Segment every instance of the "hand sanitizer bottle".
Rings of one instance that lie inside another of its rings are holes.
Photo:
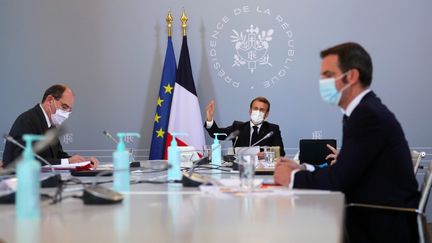
[[[180,152],[177,145],[176,136],[183,135],[188,135],[185,133],[172,132],[171,134],[172,138],[171,144],[168,148],[168,166],[169,164],[168,173],[168,180],[170,181],[181,180],[182,176],[182,175],[180,167]]]
[[[36,161],[33,154],[32,147],[32,142],[38,140],[42,140],[43,136],[38,135],[24,134],[22,139],[26,142],[26,146],[23,152],[23,156],[22,160],[18,162],[16,170],[17,178],[16,205],[16,215],[18,219],[40,219],[40,173],[41,167],[40,162]]]
[[[221,159],[222,155],[221,144],[219,143],[218,136],[221,135],[227,135],[224,133],[214,133],[214,141],[213,141],[211,154],[212,158],[212,164],[216,166],[221,166]]]
[[[140,134],[136,133],[117,133],[119,140],[116,151],[113,153],[114,175],[114,183],[113,187],[115,191],[120,192],[128,192],[130,189],[130,154],[126,149],[124,141],[124,137],[129,136],[140,137]]]

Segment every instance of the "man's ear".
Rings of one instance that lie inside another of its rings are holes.
[[[347,75],[347,79],[350,84],[355,84],[353,83],[359,82],[360,74],[358,69],[356,68],[352,68],[354,69],[351,69]]]
[[[50,95],[48,95],[47,98],[48,102],[49,101],[55,100],[54,96]]]

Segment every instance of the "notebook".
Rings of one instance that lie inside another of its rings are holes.
[[[331,159],[326,161],[325,159],[327,155],[332,153],[331,150],[326,147],[326,144],[328,144],[335,148],[336,148],[336,139],[301,139],[299,142],[299,157],[300,163],[307,163],[315,165],[321,165],[326,163],[330,163]]]

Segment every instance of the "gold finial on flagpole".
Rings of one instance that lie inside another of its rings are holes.
[[[182,23],[183,35],[184,36],[186,36],[186,30],[187,24],[186,24],[188,20],[187,16],[185,14],[184,8],[182,14],[182,15],[180,19]]]
[[[168,28],[168,36],[171,37],[172,35],[172,26],[173,18],[171,14],[171,9],[169,9],[168,16],[167,15],[166,20]]]

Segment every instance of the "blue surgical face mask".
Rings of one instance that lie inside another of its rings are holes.
[[[336,78],[332,78],[320,79],[319,82],[319,87],[321,96],[324,101],[329,104],[334,105],[338,105],[342,96],[342,92],[350,86],[350,84],[345,85],[339,92],[336,88],[336,80],[337,80],[345,76],[348,72],[345,73]]]

